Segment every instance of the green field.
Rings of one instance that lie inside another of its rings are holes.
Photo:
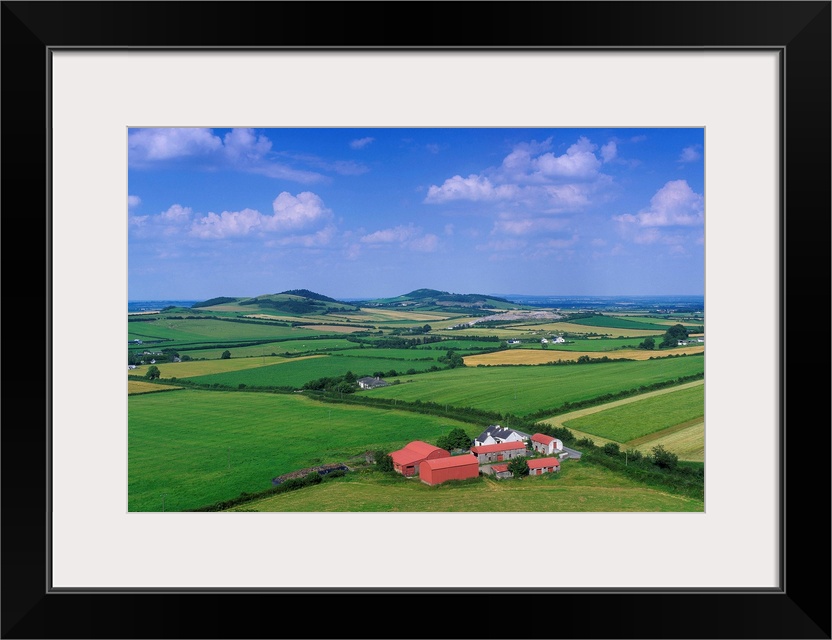
[[[128,402],[128,511],[156,511],[162,508],[161,494],[165,494],[165,509],[173,511],[186,510],[237,497],[240,493],[261,491],[269,488],[273,477],[310,466],[344,461],[367,450],[382,448],[389,451],[403,446],[414,439],[433,441],[458,426],[473,435],[477,428],[456,421],[413,413],[316,402],[297,395],[180,390],[171,392],[130,396]]]
[[[687,422],[704,417],[704,385],[698,386],[637,401],[563,422],[565,427],[620,443],[624,443]]]
[[[357,377],[371,376],[376,372],[388,372],[392,370],[403,372],[411,368],[417,371],[425,371],[438,364],[435,360],[424,361],[418,360],[398,360],[358,356],[324,355],[319,357],[305,358],[274,365],[261,366],[257,368],[190,378],[195,382],[201,384],[218,384],[233,387],[243,384],[255,387],[285,387],[300,388],[307,382],[325,377],[339,377],[351,372]],[[256,358],[252,360],[259,362]]]
[[[230,350],[232,358],[268,356],[273,353],[280,355],[288,354],[295,355],[306,353],[324,352],[355,348],[357,344],[342,338],[313,338],[306,336],[301,338],[297,338],[255,345],[239,347],[232,347]],[[189,355],[194,358],[219,359],[226,347],[206,349],[179,349],[180,353]]]
[[[236,322],[212,319],[184,320],[162,318],[151,322],[128,322],[128,340],[139,339],[162,339],[168,341],[181,342],[232,341],[278,339],[320,335],[312,330],[277,325],[259,324],[252,322]]]
[[[369,512],[703,512],[703,501],[648,488],[603,468],[583,464],[578,460],[566,460],[557,474],[502,480],[485,477],[474,480],[430,487],[416,479],[389,477],[379,473],[355,473],[317,485],[251,502],[230,511],[291,512],[342,512],[346,511]]]
[[[565,402],[576,402],[622,391],[704,372],[704,358],[696,356],[685,356],[671,359],[558,366],[522,366],[466,367],[413,376],[400,376],[401,384],[363,392],[373,396],[410,401],[432,402],[513,414],[521,416],[544,410],[557,408]]]
[[[597,315],[590,318],[585,318],[568,320],[568,322],[589,327],[596,327],[645,330],[654,331],[658,334],[662,334],[667,330],[667,326],[644,321],[634,320],[629,318],[609,316],[604,315],[599,317]]]
[[[615,338],[570,338],[568,342],[564,343],[549,343],[546,347],[548,351],[578,351],[599,352],[612,351],[631,348],[637,348],[644,338],[640,337]],[[540,350],[542,347],[538,339],[534,339],[534,341],[522,343],[518,345],[511,345],[510,348],[515,349],[519,348]],[[656,353],[660,356],[660,351]]]

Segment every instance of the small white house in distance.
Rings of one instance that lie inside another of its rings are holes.
[[[380,387],[388,386],[387,382],[378,377],[365,377],[357,379],[360,389],[372,389]]]
[[[561,336],[556,336],[551,339],[553,343],[565,343],[565,339]]]
[[[564,448],[561,440],[548,435],[540,433],[536,433],[531,436],[531,440],[532,446],[535,451],[545,454],[552,454],[560,451]]]

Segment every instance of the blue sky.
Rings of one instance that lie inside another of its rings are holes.
[[[302,288],[336,298],[391,297],[424,287],[460,293],[551,295],[704,295],[704,128],[589,129],[479,128],[292,128],[240,129],[161,128],[128,130],[128,295],[130,300],[202,300],[218,296],[252,296]]]

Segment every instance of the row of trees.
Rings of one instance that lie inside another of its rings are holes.
[[[677,346],[679,341],[683,341],[687,339],[689,335],[687,330],[682,324],[676,324],[668,328],[658,346],[659,350]],[[655,338],[648,337],[638,345],[638,349],[651,350],[656,348]]]

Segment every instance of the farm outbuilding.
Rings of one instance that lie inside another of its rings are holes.
[[[407,477],[418,475],[420,472],[420,466],[424,461],[450,457],[450,453],[446,450],[429,444],[422,441],[413,441],[400,450],[395,451],[390,454],[392,458],[395,471]]]
[[[420,480],[429,485],[435,485],[451,480],[458,480],[479,477],[479,467],[477,458],[471,454],[464,454],[458,456],[425,460],[420,467]]]
[[[552,454],[563,449],[562,441],[548,435],[540,433],[535,433],[531,438],[531,442],[534,450],[540,453],[548,454]]]
[[[506,478],[513,477],[513,473],[508,469],[508,464],[495,464],[491,466],[491,473],[496,477],[501,479]]]
[[[556,458],[537,458],[535,459],[529,459],[527,462],[529,469],[529,475],[541,475],[544,473],[552,473],[560,471],[560,461]]]
[[[471,453],[477,457],[479,463],[499,462],[521,456],[527,455],[527,450],[524,442],[507,442],[503,443],[475,446],[471,448]]]

